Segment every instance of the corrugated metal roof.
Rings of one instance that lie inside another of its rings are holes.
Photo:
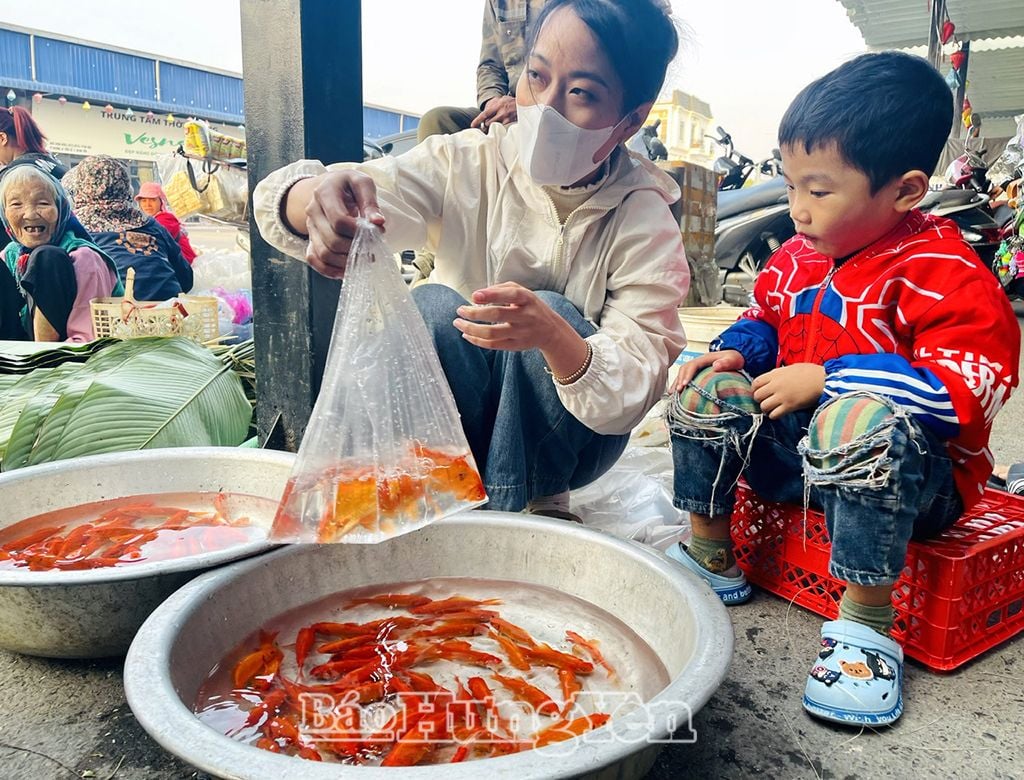
[[[1024,45],[1024,0],[946,0],[948,14],[956,29],[956,38],[960,41],[971,41],[966,92],[974,112],[982,118],[983,132],[990,133],[995,129],[1013,128],[1007,118],[1024,113]],[[925,0],[837,0],[847,9],[850,19],[859,29],[867,45],[873,49],[911,49],[925,57],[930,21],[930,3]],[[951,66],[943,65],[943,76]]]
[[[243,115],[243,96],[242,79],[169,63],[160,62],[160,95],[162,102],[179,106],[184,110],[201,113],[210,111],[239,115]]]
[[[866,44],[873,48],[907,48],[927,42],[930,16],[928,0],[838,0],[846,8],[850,19],[861,32]],[[1024,0],[947,0],[947,13],[955,25],[958,40],[978,40],[996,37],[1024,35]]]
[[[60,36],[43,35],[27,29],[15,28],[0,22],[0,96],[10,87],[30,93],[37,92],[145,110],[197,116],[225,123],[243,122],[243,93],[241,75],[146,54]],[[419,120],[417,116],[382,106],[366,105],[364,109],[364,125],[376,123],[377,136],[415,128]],[[35,37],[36,77],[32,75],[31,40]],[[159,97],[157,87],[157,67],[159,71]]]
[[[31,62],[30,37],[26,34],[0,29],[0,76],[16,79],[31,79]]]
[[[401,118],[398,114],[385,110],[363,106],[363,127],[364,136],[373,139],[401,132]]]
[[[102,48],[66,38],[57,38],[0,28],[0,93],[8,88],[63,95],[67,97],[161,112],[199,116],[216,121],[238,123],[244,120],[241,76],[191,67],[117,49]],[[30,40],[35,37],[35,78],[32,74]],[[162,74],[159,95],[157,85],[157,67]]]
[[[157,59],[162,62],[171,62],[178,65],[240,78],[242,74],[236,71],[227,70],[171,57],[122,47],[106,43],[102,43],[51,32],[40,29],[19,26],[0,20],[0,29],[22,34],[26,36],[32,36],[103,49],[105,51],[117,52],[152,60]]]
[[[1009,117],[1024,112],[1024,48],[976,52],[972,51],[969,59],[967,96],[970,100],[973,111],[984,117]]]
[[[36,77],[41,82],[58,83],[88,91],[118,95],[125,99],[139,98],[152,100],[157,98],[155,75],[152,60],[77,44],[36,36],[35,43]]]

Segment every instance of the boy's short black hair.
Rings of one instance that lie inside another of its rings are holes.
[[[953,103],[951,90],[937,71],[923,58],[899,52],[890,51],[860,55],[803,88],[788,108],[780,124],[779,147],[803,144],[807,153],[834,143],[845,161],[868,176],[873,194],[894,178],[912,170],[920,170],[931,176],[950,132],[953,119]]]

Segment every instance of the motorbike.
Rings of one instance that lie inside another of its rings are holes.
[[[984,160],[984,150],[976,151],[965,149],[964,154],[952,161],[946,172],[947,187],[929,192],[918,206],[922,211],[949,218],[957,223],[965,240],[970,243],[983,261],[995,271],[995,253],[1002,239],[1003,228],[1012,215],[1006,207],[993,207],[988,194],[993,188],[987,175],[988,167]]]
[[[989,210],[989,196],[983,193],[964,189],[931,190],[917,206],[921,211],[949,218],[957,224],[965,241],[968,242],[986,265],[992,268],[995,254],[1001,240],[1002,227],[993,217]]]
[[[730,134],[721,127],[717,126],[718,137],[709,134],[705,135],[724,148],[725,153],[713,162],[713,171],[718,179],[718,187],[719,191],[737,190],[742,188],[755,168],[754,160],[736,151]]]
[[[658,136],[661,119],[657,118],[654,122],[643,127],[626,143],[626,147],[631,151],[645,157],[652,161],[669,159],[667,149]]]
[[[795,227],[790,217],[786,183],[783,176],[779,175],[762,183],[742,189],[719,191],[715,231],[715,256],[719,269],[723,298],[729,305],[748,306],[757,275],[774,252],[787,240],[795,234]]]
[[[777,148],[771,157],[759,163],[736,150],[731,136],[723,127],[717,126],[718,136],[706,135],[724,148],[724,152],[712,165],[717,178],[717,217],[715,231],[715,257],[719,268],[723,299],[733,305],[748,306],[756,276],[772,254],[796,232],[789,214],[786,185],[782,176],[781,155]],[[756,169],[769,179],[752,186],[747,182]]]
[[[714,161],[713,170],[718,176],[717,218],[715,232],[715,257],[719,267],[723,299],[733,305],[748,305],[756,276],[773,253],[796,232],[789,211],[786,183],[782,175],[781,152],[775,148],[771,157],[756,164],[752,158],[736,151],[731,135],[719,126],[719,137],[708,136],[724,148],[724,154]],[[755,169],[769,178],[761,183],[750,185],[749,180]]]

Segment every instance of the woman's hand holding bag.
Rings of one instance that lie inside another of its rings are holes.
[[[295,232],[308,235],[309,241],[306,257],[308,264],[324,276],[335,279],[344,278],[349,253],[360,216],[379,228],[384,229],[384,219],[377,202],[375,182],[368,175],[354,170],[341,170],[302,180],[293,185],[283,205],[283,216],[286,222]]]
[[[486,493],[462,428],[456,405],[429,333],[403,281],[393,251],[384,243],[381,229],[365,220],[354,221],[345,212],[345,200],[330,196],[317,201],[312,233],[330,232],[336,241],[330,257],[340,258],[341,266],[330,266],[345,275],[323,383],[271,533],[274,541],[323,542],[377,542],[415,529],[440,518],[485,503]],[[339,235],[353,226],[353,239]]]

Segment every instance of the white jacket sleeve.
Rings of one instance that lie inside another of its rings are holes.
[[[385,239],[395,249],[416,248],[426,245],[428,233],[438,232],[450,166],[449,147],[444,137],[432,137],[399,157],[386,157],[364,163],[340,163],[328,166],[314,160],[300,160],[274,172],[256,186],[253,197],[255,220],[263,238],[278,250],[299,260],[305,260],[308,238],[294,234],[281,219],[281,205],[289,189],[301,179],[317,176],[331,170],[353,168],[371,176],[377,185],[378,202],[385,217]]]
[[[623,204],[611,229],[617,232],[607,278],[607,295],[597,333],[588,338],[593,354],[591,366],[580,379],[569,385],[556,385],[563,404],[578,419],[599,434],[624,434],[632,430],[665,393],[669,368],[687,343],[677,311],[689,288],[689,273],[678,225],[660,197],[650,191],[633,193]]]

